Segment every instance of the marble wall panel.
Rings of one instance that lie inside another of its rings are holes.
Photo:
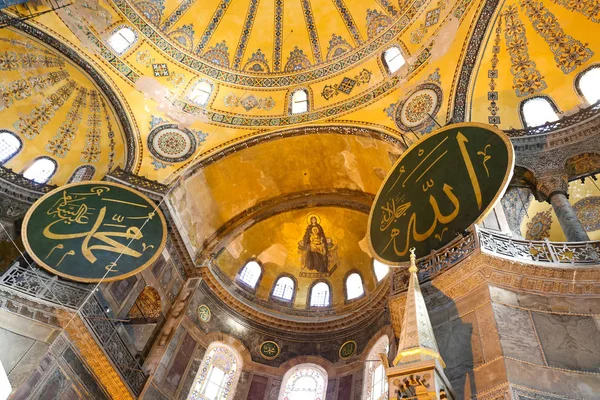
[[[335,398],[336,390],[338,381],[335,379],[329,379],[328,382],[326,397],[326,400],[334,400]]]
[[[570,369],[600,373],[600,332],[592,317],[586,316],[553,314],[532,312],[532,316],[548,365],[560,368]]]
[[[69,367],[85,387],[94,400],[99,400],[108,399],[103,390],[78,355],[69,347],[67,347],[62,356],[67,363]]]
[[[353,375],[347,375],[339,379],[339,385],[337,395],[337,400],[351,400],[353,381]]]
[[[200,345],[198,345],[193,355],[191,364],[188,370],[178,397],[181,400],[186,399],[191,389],[193,383],[195,379],[203,358],[205,353],[206,349]]]
[[[530,316],[528,311],[494,303],[493,308],[499,335],[504,355],[526,361],[536,364],[543,365],[544,363]]]
[[[260,376],[258,375],[254,375],[248,392],[247,400],[263,400],[266,394],[267,389],[269,380],[267,377]]]
[[[182,380],[197,343],[191,335],[186,332],[183,338],[180,346],[176,354],[163,383],[163,390],[170,394],[174,394]]]
[[[269,394],[268,395],[267,400],[277,400],[281,387],[282,381],[280,380],[273,380],[273,381],[269,390]]]

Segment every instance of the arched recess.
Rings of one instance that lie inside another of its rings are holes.
[[[238,381],[243,367],[243,361],[241,355],[232,347],[222,342],[211,342],[208,347],[193,383],[187,398],[189,400],[229,400],[234,398]]]
[[[162,303],[159,292],[154,288],[150,286],[146,286],[140,293],[127,315],[128,322],[123,323],[124,328],[128,333],[137,350],[143,354],[147,354],[155,336],[157,335],[164,317],[162,313]]]
[[[281,388],[278,399],[282,400],[286,399],[291,400],[311,400],[324,399],[327,390],[328,378],[326,370],[320,366],[312,363],[304,363],[296,366],[287,371],[283,379]]]
[[[569,180],[573,180],[585,177],[600,172],[600,154],[591,152],[585,152],[587,153],[582,153],[569,157],[565,162],[564,166],[569,176]]]
[[[385,374],[385,369],[387,366],[382,361],[380,354],[385,354],[386,359],[389,355],[390,341],[388,335],[382,335],[377,341],[370,350],[364,363],[364,371],[362,399],[367,400],[379,400],[386,399],[388,393],[387,386],[387,380]]]

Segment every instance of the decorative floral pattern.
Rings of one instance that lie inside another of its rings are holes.
[[[574,204],[573,207],[576,213],[578,218],[587,232],[592,232],[600,229],[600,197],[588,197],[581,200]]]
[[[528,51],[528,45],[525,27],[518,15],[517,7],[513,5],[508,7],[504,14],[505,20],[505,36],[507,49],[511,58],[511,72],[513,76],[513,87],[518,97],[530,95],[545,90],[547,86],[536,66],[536,63],[530,59]]]
[[[565,74],[572,72],[578,67],[588,60],[593,56],[594,52],[587,47],[587,44],[583,44],[579,41],[564,33],[556,17],[540,2],[533,0],[519,0],[519,3],[529,17],[534,28],[546,41],[549,45],[557,64]]]
[[[527,224],[526,229],[526,233],[525,238],[528,240],[542,240],[549,237],[552,221],[551,210],[541,212],[537,213]]]
[[[157,127],[151,131],[148,137],[148,147],[153,156],[162,161],[171,163],[183,161],[189,158],[196,151],[196,139],[194,134],[188,129],[181,129],[175,124],[165,124]]]
[[[303,69],[309,68],[311,65],[310,61],[303,51],[296,46],[290,54],[284,70],[287,72],[299,71]]]
[[[600,0],[552,0],[554,3],[559,4],[565,7],[570,10],[581,13],[587,17],[587,18],[596,23],[600,23]]]
[[[373,73],[366,69],[364,69],[352,78],[344,77],[340,83],[336,85],[326,85],[323,89],[321,95],[327,100],[329,100],[340,93],[340,92],[349,95],[355,86],[360,86],[369,83]]]
[[[492,50],[491,69],[488,70],[488,78],[490,78],[488,96],[488,101],[490,101],[490,105],[488,108],[490,115],[488,118],[488,123],[496,127],[500,124],[500,116],[497,115],[499,110],[496,102],[498,99],[498,91],[496,91],[496,80],[498,77],[497,65],[499,60],[498,55],[500,50],[500,46],[502,25],[502,17],[500,14],[495,32],[494,45]]]
[[[55,136],[48,143],[45,148],[48,153],[63,159],[68,153],[71,147],[71,143],[76,136],[78,131],[78,127],[82,119],[82,110],[86,107],[87,93],[87,89],[82,88],[78,88],[78,92],[73,102],[69,111],[67,112],[65,121],[60,126]]]
[[[101,134],[100,130],[102,122],[101,120],[100,111],[99,94],[95,91],[90,91],[90,112],[87,123],[88,127],[85,140],[85,146],[81,154],[80,160],[83,162],[98,162],[100,157],[100,146]]]

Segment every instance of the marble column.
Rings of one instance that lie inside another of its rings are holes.
[[[568,176],[565,174],[556,174],[537,178],[537,189],[540,196],[551,204],[557,217],[568,242],[575,242],[590,241],[589,237],[583,226],[577,216],[567,197],[568,187]]]

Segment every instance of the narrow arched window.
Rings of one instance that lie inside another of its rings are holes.
[[[406,62],[399,48],[394,46],[386,50],[383,55],[383,59],[388,70],[392,74],[399,70]]]
[[[243,267],[241,271],[239,276],[239,280],[246,285],[253,289],[255,288],[260,277],[262,273],[262,269],[260,265],[255,261],[250,261]]]
[[[314,364],[300,364],[289,370],[284,376],[279,396],[279,400],[321,400],[325,398],[327,383],[327,374],[324,369]]]
[[[373,265],[374,271],[377,281],[378,282],[379,282],[386,277],[389,271],[389,266],[380,262],[379,261],[374,259],[373,261]]]
[[[118,29],[107,39],[107,43],[111,48],[114,52],[120,55],[124,54],[127,50],[133,46],[137,39],[137,35],[135,33],[131,28],[125,26]]]
[[[278,279],[273,290],[273,296],[274,298],[286,301],[290,301],[292,300],[295,287],[294,282],[290,277],[284,276]]]
[[[528,127],[534,127],[542,125],[548,122],[553,122],[558,120],[559,118],[556,110],[552,103],[545,97],[535,97],[525,100],[522,104],[521,109],[523,120],[527,128]]]
[[[205,354],[187,399],[190,400],[232,400],[235,394],[235,390],[242,368],[242,362],[241,358],[237,352],[229,346],[219,342],[213,342],[209,346]]]
[[[189,100],[198,106],[204,106],[207,104],[213,90],[212,86],[209,82],[205,81],[199,81],[193,88],[187,96]]]
[[[330,292],[329,285],[324,282],[319,282],[313,286],[311,291],[310,298],[310,306],[317,307],[325,307],[330,305]]]
[[[577,88],[581,94],[589,104],[593,104],[600,100],[600,66],[596,66],[587,70],[580,74],[576,80]]]
[[[377,341],[370,351],[365,362],[364,373],[365,379],[363,385],[363,394],[362,398],[365,400],[383,400],[388,398],[388,385],[385,367],[380,359],[380,355],[383,354],[387,357],[389,349],[389,339],[387,335],[384,335]]]
[[[352,273],[347,277],[346,282],[346,288],[347,300],[350,300],[358,298],[364,295],[364,289],[362,279],[358,273]]]
[[[3,164],[8,161],[17,154],[20,149],[22,145],[21,141],[17,136],[12,133],[8,131],[0,131],[0,164]]]
[[[95,172],[95,168],[90,165],[84,165],[77,168],[71,176],[68,183],[74,183],[91,180]]]
[[[292,93],[291,100],[291,114],[297,114],[307,112],[309,107],[308,98],[308,92],[303,89],[298,89]]]
[[[24,177],[37,183],[47,183],[56,171],[57,165],[55,161],[48,157],[41,157],[36,159],[33,164],[28,167],[23,173]]]

